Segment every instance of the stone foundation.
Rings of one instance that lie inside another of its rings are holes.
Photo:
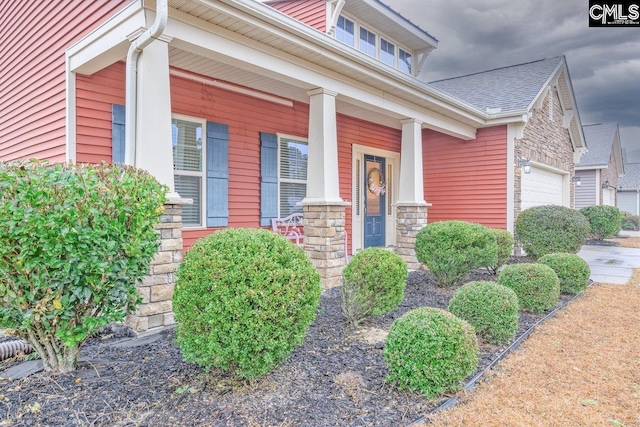
[[[151,262],[149,274],[137,287],[143,298],[142,303],[135,312],[127,316],[126,324],[136,332],[141,335],[157,332],[175,324],[172,306],[172,301],[175,278],[175,272],[182,258],[183,241],[182,236],[182,205],[186,202],[181,199],[171,199],[164,206],[164,211],[156,228],[159,232],[160,245],[156,254]]]
[[[323,290],[341,285],[342,279],[342,272],[346,264],[346,243],[345,218],[346,202],[341,204],[303,205],[304,235],[304,248],[321,276]]]
[[[417,261],[415,249],[416,236],[419,230],[427,224],[427,216],[428,204],[409,204],[403,203],[396,206],[396,252],[407,264],[408,270],[415,270],[420,268],[421,264]]]

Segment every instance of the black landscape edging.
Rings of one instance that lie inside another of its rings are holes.
[[[542,323],[552,316],[559,310],[564,308],[578,297],[584,293],[584,291],[582,291],[575,295],[563,304],[557,307],[539,320],[507,347],[502,353],[480,372],[475,376],[464,386],[462,390],[467,391],[471,390],[480,379],[500,361],[512,351],[517,349],[521,345],[524,340],[528,338],[535,329]],[[448,399],[428,413],[431,415],[439,411],[451,408],[458,402],[460,396],[456,395]],[[406,427],[414,426],[426,420],[424,414],[423,416],[414,421]],[[588,288],[594,283],[591,279]]]

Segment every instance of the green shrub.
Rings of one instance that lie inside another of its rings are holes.
[[[314,319],[321,291],[320,276],[303,250],[281,236],[263,229],[225,229],[198,240],[186,254],[178,270],[178,279],[174,289],[173,306],[177,323],[177,342],[186,361],[206,368],[215,367],[249,378],[267,373],[287,358],[294,347],[303,342],[307,330]]]
[[[370,247],[357,253],[345,268],[343,272],[343,284],[341,288],[343,313],[349,322],[357,325],[359,321],[367,316],[387,313],[397,308],[404,298],[404,291],[408,274],[406,263],[396,254],[381,248]]]
[[[631,214],[630,212],[622,211],[621,229],[626,230],[630,230],[635,231],[640,230],[640,216]]]
[[[389,369],[388,381],[394,381],[400,389],[407,389],[420,392],[429,398],[444,393],[458,390],[467,376],[478,369],[478,342],[473,327],[466,322],[443,310],[425,307],[409,311],[392,324],[386,342],[383,354]]]
[[[487,342],[498,344],[508,341],[514,338],[518,330],[518,313],[519,309],[518,298],[515,292],[511,289],[493,282],[480,282],[470,282],[464,285],[456,291],[449,304],[449,311],[460,318],[470,323],[478,334]]]
[[[586,261],[574,254],[560,253],[546,255],[538,260],[539,263],[546,265],[552,268],[558,276],[560,283],[560,290],[564,293],[577,294],[586,289],[591,271]]]
[[[431,223],[424,227],[417,233],[415,250],[418,261],[425,265],[435,276],[441,286],[450,286],[463,281],[473,269],[495,264],[497,255],[497,246],[495,237],[489,229],[481,225],[462,221],[446,221]]]
[[[615,236],[620,232],[622,217],[621,211],[617,207],[602,205],[595,205],[582,208],[580,211],[589,221],[591,233],[596,239],[601,240],[606,238]]]
[[[148,173],[126,166],[57,164],[51,165],[45,162],[24,162],[0,163],[0,327],[28,341],[40,355],[47,371],[68,372],[75,368],[80,347],[87,337],[105,324],[123,320],[127,310],[134,310],[140,299],[135,284],[148,274],[149,265],[157,249],[158,237],[155,226],[162,212],[167,190]]]
[[[497,257],[496,262],[486,266],[487,269],[494,274],[496,274],[499,268],[503,266],[509,259],[514,250],[514,239],[512,235],[509,231],[502,229],[489,229],[495,235],[497,246]]]
[[[577,253],[589,234],[590,227],[587,218],[579,212],[562,206],[550,205],[532,207],[521,212],[516,221],[515,228],[517,237],[526,253],[536,259],[550,253]]]
[[[514,290],[517,296],[519,305],[522,310],[534,312],[542,312],[556,306],[559,300],[560,291],[559,280],[553,269],[546,265],[538,264],[523,263],[508,265],[502,270],[498,278],[498,283]]]

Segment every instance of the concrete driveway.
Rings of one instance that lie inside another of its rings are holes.
[[[607,246],[592,246],[584,245],[578,253],[589,265],[591,269],[591,279],[596,282],[616,284],[625,284],[631,276],[634,268],[640,268],[640,248],[626,248]],[[640,232],[634,232],[622,231],[620,235],[639,236]]]

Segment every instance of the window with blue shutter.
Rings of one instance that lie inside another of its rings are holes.
[[[277,168],[278,160],[278,139],[276,134],[260,133],[261,155],[261,185],[260,198],[261,207],[260,226],[270,226],[272,218],[278,218],[278,173]]]
[[[124,163],[125,155],[125,106],[122,105],[112,104],[112,163]]]
[[[207,160],[206,164],[207,168],[207,226],[212,227],[227,226],[229,213],[228,200],[228,182],[229,178],[228,161],[228,144],[229,134],[227,125],[209,122],[207,122]]]

